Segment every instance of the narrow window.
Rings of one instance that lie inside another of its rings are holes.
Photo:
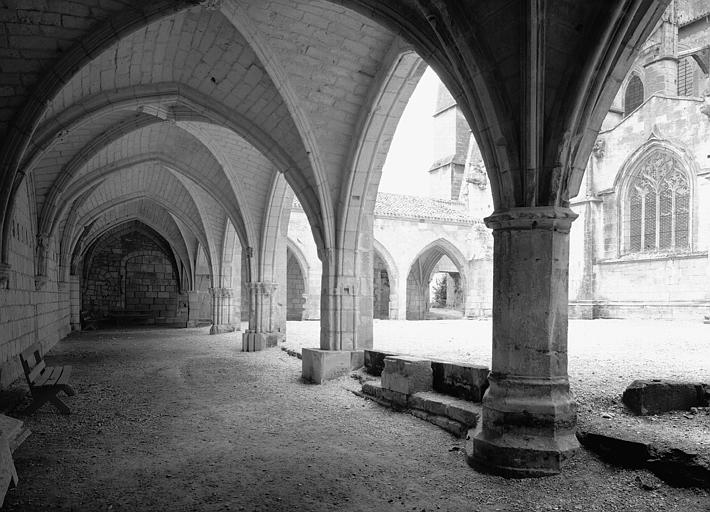
[[[624,96],[624,115],[627,116],[642,104],[644,99],[644,89],[642,81],[637,75],[633,75],[629,81]]]

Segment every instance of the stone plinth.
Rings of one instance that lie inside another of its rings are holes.
[[[437,392],[475,402],[481,402],[484,393],[488,386],[488,375],[490,371],[489,367],[462,363],[455,363],[443,361],[432,361],[431,365],[433,373],[433,389]]]
[[[320,384],[328,380],[334,379],[348,374],[351,370],[362,366],[363,356],[362,351],[343,351],[327,350],[308,348],[302,348],[302,376],[304,380],[315,383]]]
[[[210,334],[220,334],[232,332],[236,330],[236,326],[229,324],[213,324],[210,328]]]
[[[431,361],[408,356],[391,356],[385,358],[385,365],[381,379],[382,387],[386,389],[406,395],[410,395],[422,391],[429,391],[433,389],[433,374],[431,366]]]
[[[703,384],[699,383],[676,382],[663,380],[635,380],[627,387],[623,394],[623,402],[635,413],[641,415],[657,414],[673,410],[687,410],[693,407],[701,407],[707,405],[708,401]]]

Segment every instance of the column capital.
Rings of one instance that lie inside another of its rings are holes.
[[[221,288],[215,287],[213,288],[209,288],[209,293],[210,291],[211,296],[219,298],[231,298],[233,295],[233,288]]]
[[[568,207],[546,206],[540,207],[516,207],[505,211],[495,212],[490,216],[484,219],[487,227],[496,231],[525,230],[535,230],[535,229],[556,231],[568,233],[572,222],[579,216]]]

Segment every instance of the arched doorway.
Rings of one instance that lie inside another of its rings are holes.
[[[373,259],[373,317],[376,319],[390,319],[390,278],[387,265],[376,250]]]
[[[449,241],[441,239],[430,244],[421,251],[411,265],[407,278],[406,319],[411,320],[419,320],[441,318],[462,318],[465,307],[465,299],[466,281],[464,271],[464,258]],[[432,312],[433,306],[437,306],[436,311]]]
[[[300,321],[305,319],[306,287],[305,275],[307,275],[293,250],[289,247],[287,249],[287,320],[292,321]]]

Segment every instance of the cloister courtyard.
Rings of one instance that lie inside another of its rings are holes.
[[[3,391],[4,412],[21,418],[33,432],[13,454],[21,484],[6,495],[4,511],[70,510],[255,510],[547,511],[710,511],[709,491],[671,487],[647,471],[614,467],[583,449],[568,462],[564,472],[553,477],[517,480],[487,475],[467,467],[464,456],[465,441],[408,414],[396,412],[355,395],[361,383],[350,375],[316,386],[301,381],[301,361],[287,353],[318,344],[319,322],[288,322],[288,341],[280,347],[254,353],[241,352],[241,332],[207,335],[209,328],[177,329],[112,329],[72,333],[47,353],[48,364],[72,364],[76,396],[65,399],[73,414],[63,417],[48,405],[29,417],[21,413],[29,402],[23,381]],[[710,378],[710,326],[699,322],[634,320],[572,320],[569,327],[569,382],[579,406],[579,429],[593,425],[654,437],[707,456],[710,451],[710,414],[677,412],[641,418],[626,413],[619,394],[635,378],[660,378],[708,382]],[[374,321],[375,349],[490,365],[491,321],[443,320],[439,321]]]

